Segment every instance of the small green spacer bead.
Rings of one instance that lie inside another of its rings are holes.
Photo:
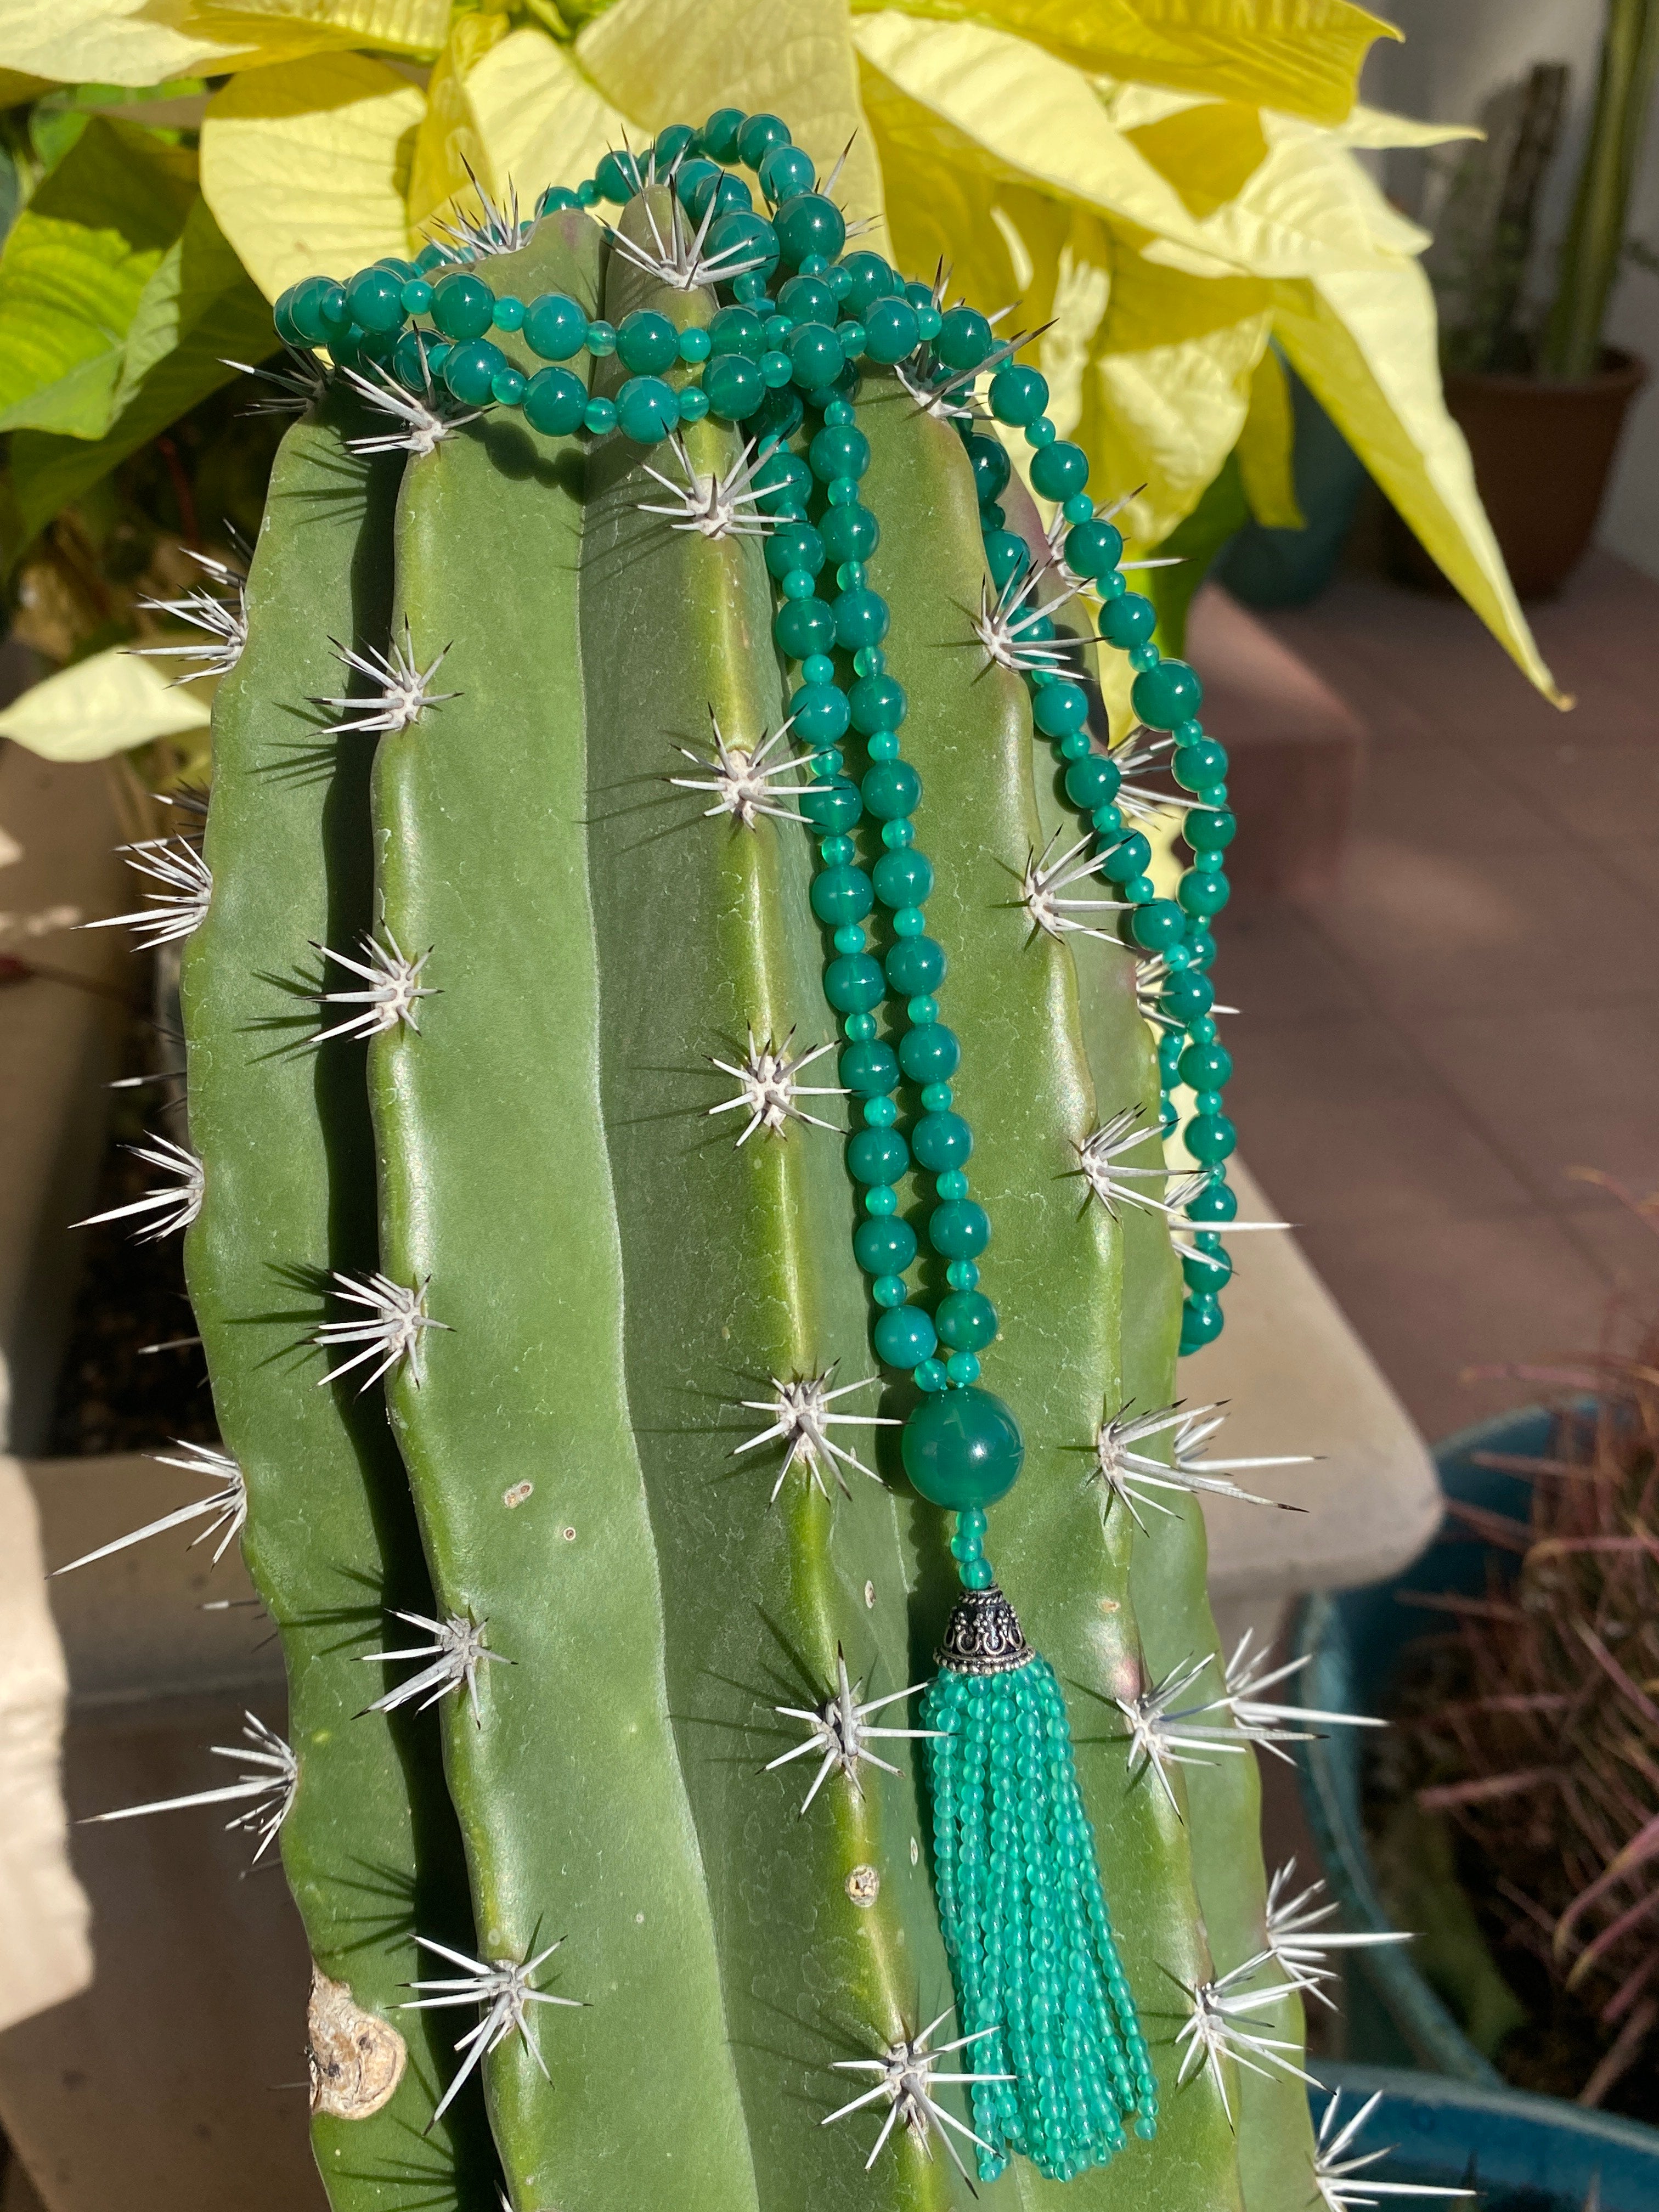
[[[527,313],[524,301],[511,294],[497,296],[492,313],[492,323],[495,327],[514,333],[522,328]]]

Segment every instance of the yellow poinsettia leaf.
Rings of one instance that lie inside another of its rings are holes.
[[[60,83],[92,83],[143,87],[293,60],[324,49],[338,49],[354,42],[357,34],[298,9],[252,13],[197,6],[190,0],[8,0],[0,12],[0,77],[15,75]]]
[[[270,298],[307,274],[325,273],[343,280],[382,255],[408,252],[406,198],[415,141],[425,108],[425,95],[390,64],[347,53],[244,73],[230,81],[211,100],[201,135],[201,187],[214,216],[256,282]]]
[[[538,30],[524,29],[514,32],[477,64],[466,80],[467,100],[500,190],[516,189],[521,205],[531,208],[548,185],[574,186],[592,175],[601,156],[638,127],[604,98],[573,58],[570,50]]]
[[[0,737],[9,738],[48,761],[82,763],[100,760],[155,739],[204,728],[210,721],[211,685],[173,686],[154,663],[117,647],[76,663],[31,688],[0,714]]]
[[[1457,141],[1483,138],[1486,134],[1476,125],[1420,120],[1357,104],[1348,117],[1336,126],[1334,135],[1348,147],[1376,150],[1405,148],[1422,149]]]
[[[1293,476],[1295,428],[1288,380],[1278,353],[1269,346],[1258,360],[1251,380],[1248,413],[1235,450],[1244,496],[1255,522],[1267,528],[1301,529],[1306,525],[1296,495]]]
[[[1200,284],[1133,255],[1121,255],[1113,272],[1108,308],[1090,352],[1077,436],[1091,458],[1091,479],[1109,499],[1138,490],[1119,525],[1139,546],[1158,544],[1193,510],[1239,440],[1249,412],[1254,374],[1267,341],[1272,310],[1271,288],[1239,277]]]
[[[273,35],[296,38],[307,33],[321,34],[341,47],[368,46],[391,52],[429,54],[443,46],[449,29],[450,0],[182,0],[187,27],[225,40],[243,37],[249,45],[265,46]]]
[[[478,202],[471,181],[494,199],[498,185],[468,90],[468,78],[472,68],[507,36],[511,26],[504,13],[472,13],[459,17],[427,83],[427,107],[416,139],[408,195],[407,219],[411,233],[422,234],[459,198],[475,211]]]
[[[1201,251],[1204,234],[1176,188],[1115,125],[1094,88],[1081,73],[1029,42],[980,24],[934,22],[890,11],[854,19],[854,36],[864,71],[864,99],[873,119],[883,96],[876,72],[936,125],[951,126],[951,152],[1006,181],[1037,186],[1098,208],[1133,238],[1169,236]]]
[[[1433,299],[1426,279],[1415,262],[1394,268],[1278,285],[1273,326],[1290,360],[1400,513],[1457,589],[1534,684],[1559,706],[1570,703],[1556,688],[1521,611],[1477,493],[1466,442],[1445,410],[1437,356]]]
[[[835,194],[851,216],[872,219],[875,226],[861,240],[876,251],[886,250],[882,183],[860,100],[857,66],[845,0],[620,0],[582,30],[576,41],[576,58],[608,101],[651,131],[679,119],[698,119],[722,105],[787,116],[794,136],[825,174],[853,142]]]
[[[1258,110],[1234,102],[1189,105],[1158,120],[1126,131],[1133,144],[1176,190],[1188,211],[1200,220],[1237,195],[1268,155],[1269,147]]]
[[[914,101],[881,71],[865,69],[863,94],[888,197],[892,256],[902,269],[930,276],[941,261],[950,271],[950,296],[969,299],[988,312],[1018,298],[1018,323],[1026,328],[1047,319],[1057,275],[1057,251],[1068,227],[1068,211],[1054,200],[1006,185],[1006,173],[984,157],[981,149],[931,110]]]
[[[163,9],[159,14],[140,0],[9,0],[0,15],[0,68],[59,83],[91,82],[142,86],[231,66],[240,49],[185,33]]]
[[[1365,52],[1378,38],[1399,38],[1397,28],[1347,0],[905,0],[907,12],[951,21],[976,19],[1010,29],[1082,70],[1300,112],[1326,122],[1347,114]],[[854,0],[860,9],[878,6],[879,0]]]

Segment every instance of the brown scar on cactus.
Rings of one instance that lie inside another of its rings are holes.
[[[405,2040],[387,2021],[357,2006],[347,1984],[331,1980],[313,1965],[307,2016],[311,2111],[345,2119],[365,2119],[383,2108],[397,2090],[408,2061]]]

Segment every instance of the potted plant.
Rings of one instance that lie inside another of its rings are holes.
[[[1478,486],[1516,587],[1523,599],[1556,592],[1583,556],[1595,530],[1628,408],[1648,374],[1644,362],[1603,343],[1612,288],[1626,250],[1627,211],[1659,63],[1659,13],[1645,0],[1608,0],[1595,104],[1550,304],[1541,318],[1531,317],[1523,295],[1537,195],[1559,133],[1567,72],[1552,64],[1534,69],[1524,85],[1502,93],[1487,114],[1491,144],[1464,155],[1442,217],[1442,250],[1431,264],[1442,305],[1443,381],[1447,406],[1468,441]],[[1438,582],[1436,574],[1402,530],[1395,538],[1414,578]]]
[[[1488,2088],[1504,2082],[1656,2126],[1651,2039],[1659,2019],[1653,1866],[1659,1855],[1659,1708],[1651,1693],[1659,1656],[1650,1498],[1656,1474],[1652,1341],[1553,1370],[1515,1370],[1556,1387],[1556,1401],[1500,1417],[1449,1441],[1437,1455],[1449,1504],[1446,1529],[1425,1557],[1393,1582],[1307,1602],[1292,1632],[1310,1707],[1352,1702],[1395,1723],[1382,1749],[1322,1738],[1299,1746],[1304,1804],[1348,1924],[1376,1936],[1392,1927],[1419,1930],[1411,1947],[1370,1943],[1355,1950],[1349,1978],[1348,2049],[1361,2059],[1416,2063]]]

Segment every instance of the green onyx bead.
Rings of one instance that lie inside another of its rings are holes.
[[[920,1494],[939,1506],[956,1511],[988,1505],[1006,1494],[1019,1474],[1024,1455],[1024,1440],[1012,1410],[991,1392],[969,1386],[928,1399],[908,1416],[901,1435],[901,1450],[907,1475]]]
[[[902,1273],[915,1261],[918,1242],[914,1229],[907,1223],[895,1218],[882,1219],[866,1218],[854,1231],[854,1254],[861,1269],[873,1276]]]
[[[1225,906],[1231,895],[1231,886],[1224,874],[1194,870],[1183,875],[1177,888],[1177,897],[1181,906],[1188,913],[1201,918],[1208,918]]]
[[[1037,729],[1052,738],[1061,738],[1081,728],[1088,718],[1088,695],[1077,684],[1063,681],[1049,684],[1038,690],[1033,702],[1033,720]]]
[[[842,648],[849,650],[879,644],[888,633],[890,617],[886,600],[866,586],[841,591],[833,604],[836,641]]]
[[[1234,1126],[1224,1115],[1194,1115],[1182,1131],[1183,1142],[1191,1156],[1206,1166],[1229,1158],[1236,1147],[1237,1133]]]
[[[1034,453],[1030,467],[1032,487],[1044,498],[1058,501],[1081,490],[1088,480],[1089,466],[1086,455],[1080,447],[1066,441],[1046,444]]]
[[[788,198],[779,206],[773,223],[778,246],[783,258],[793,267],[799,267],[816,254],[834,261],[846,242],[846,223],[839,208],[827,196],[805,191]]]
[[[623,434],[635,443],[647,445],[660,442],[677,424],[678,411],[675,392],[663,380],[652,374],[629,378],[617,395],[617,425]]]
[[[494,376],[508,366],[505,354],[487,340],[477,339],[455,344],[445,358],[441,372],[444,381],[457,399],[471,407],[487,404],[491,398]]]
[[[366,331],[382,333],[400,329],[405,315],[403,297],[404,280],[386,267],[377,265],[358,272],[345,288],[347,305],[353,319]]]
[[[707,364],[702,385],[714,414],[729,421],[743,420],[755,413],[765,401],[768,386],[761,368],[739,351],[717,353]]]
[[[901,1066],[905,1074],[921,1084],[947,1080],[956,1071],[960,1062],[960,1043],[955,1033],[947,1026],[934,1021],[908,1030],[901,1040],[898,1049]]]
[[[1186,928],[1185,918],[1180,908],[1172,901],[1155,899],[1139,908],[1130,919],[1130,931],[1137,944],[1148,951],[1162,951],[1179,942]],[[1189,980],[1184,977],[1176,980],[1184,982]]]
[[[1122,597],[1109,601],[1103,605],[1098,623],[1099,634],[1105,642],[1121,650],[1127,651],[1145,643],[1156,626],[1156,608],[1149,599],[1140,593],[1127,592]]]
[[[815,179],[815,167],[811,157],[804,150],[786,143],[773,146],[762,158],[757,173],[763,191],[774,206],[800,194],[810,192]]]
[[[865,351],[870,361],[888,367],[909,357],[921,342],[920,325],[915,311],[906,300],[891,297],[874,301],[862,319],[866,333]]]
[[[708,234],[708,250],[711,256],[730,255],[728,265],[735,269],[748,264],[753,273],[763,278],[778,265],[781,249],[780,234],[771,223],[745,210],[734,208],[717,216]]]
[[[915,811],[921,795],[921,781],[914,767],[901,759],[879,763],[866,772],[860,785],[864,805],[872,816],[882,821],[907,817]],[[916,991],[933,989],[932,983],[915,986]]]
[[[982,507],[998,500],[1009,481],[1012,467],[1007,451],[1000,440],[980,434],[970,434],[963,442],[973,471],[977,499]]]
[[[1004,364],[992,379],[988,397],[994,415],[1000,422],[1021,428],[1043,414],[1048,404],[1049,388],[1046,379],[1036,369],[1011,362]]]
[[[891,947],[885,957],[884,967],[888,983],[896,993],[908,996],[935,991],[947,972],[944,949],[933,939],[925,935],[902,939]]]
[[[829,558],[837,562],[868,559],[878,545],[880,534],[878,520],[869,508],[856,501],[829,509],[817,526]]]
[[[932,893],[935,873],[927,856],[910,847],[885,851],[875,865],[871,875],[876,896],[884,905],[895,909],[922,904]]]
[[[994,1340],[1000,1323],[993,1303],[976,1291],[953,1292],[940,1301],[934,1316],[940,1340],[953,1351],[972,1352],[982,1350]]]
[[[829,653],[836,642],[836,620],[829,605],[815,597],[787,599],[774,616],[773,635],[780,647],[793,659],[803,659],[814,653]]]
[[[872,1339],[877,1355],[885,1364],[900,1369],[911,1369],[933,1355],[937,1340],[933,1322],[923,1309],[906,1304],[884,1311],[875,1324]],[[929,1407],[944,1401],[931,1398],[924,1403]]]
[[[848,864],[824,868],[813,879],[809,894],[813,912],[826,926],[836,927],[863,920],[873,908],[875,895],[871,878],[863,870]]]
[[[963,371],[979,367],[991,351],[995,339],[988,319],[970,307],[957,307],[945,312],[933,348],[943,362],[952,370]]]
[[[439,331],[453,340],[480,340],[491,326],[495,296],[479,279],[463,272],[455,272],[443,277],[433,289],[432,319]]]
[[[878,1005],[885,992],[885,981],[880,963],[866,953],[840,956],[829,963],[824,973],[824,993],[832,1006],[843,1012],[864,1012]]]
[[[848,1044],[838,1057],[842,1085],[848,1092],[871,1099],[892,1091],[900,1081],[897,1059],[890,1047],[878,1040]]]
[[[834,383],[846,368],[845,354],[833,328],[825,324],[808,322],[796,328],[787,340],[787,354],[793,380],[805,390],[817,390]]]
[[[657,374],[672,367],[679,358],[678,334],[668,319],[654,311],[635,310],[623,318],[617,331],[617,351],[623,366],[636,375]]]
[[[1180,723],[1195,715],[1203,696],[1202,685],[1194,671],[1182,660],[1168,659],[1140,674],[1132,689],[1132,702],[1136,714],[1147,726],[1162,730],[1172,730]]]
[[[926,1113],[915,1124],[910,1142],[917,1162],[933,1173],[963,1167],[972,1152],[972,1135],[967,1121],[952,1111]],[[898,1062],[895,1061],[896,1080]]]
[[[902,1136],[894,1128],[866,1127],[855,1133],[848,1142],[847,1157],[848,1171],[856,1182],[872,1188],[891,1185],[908,1167],[908,1149]]]
[[[990,1239],[990,1221],[984,1209],[970,1199],[948,1200],[935,1207],[927,1224],[929,1240],[935,1251],[948,1260],[974,1258],[985,1249]]]

